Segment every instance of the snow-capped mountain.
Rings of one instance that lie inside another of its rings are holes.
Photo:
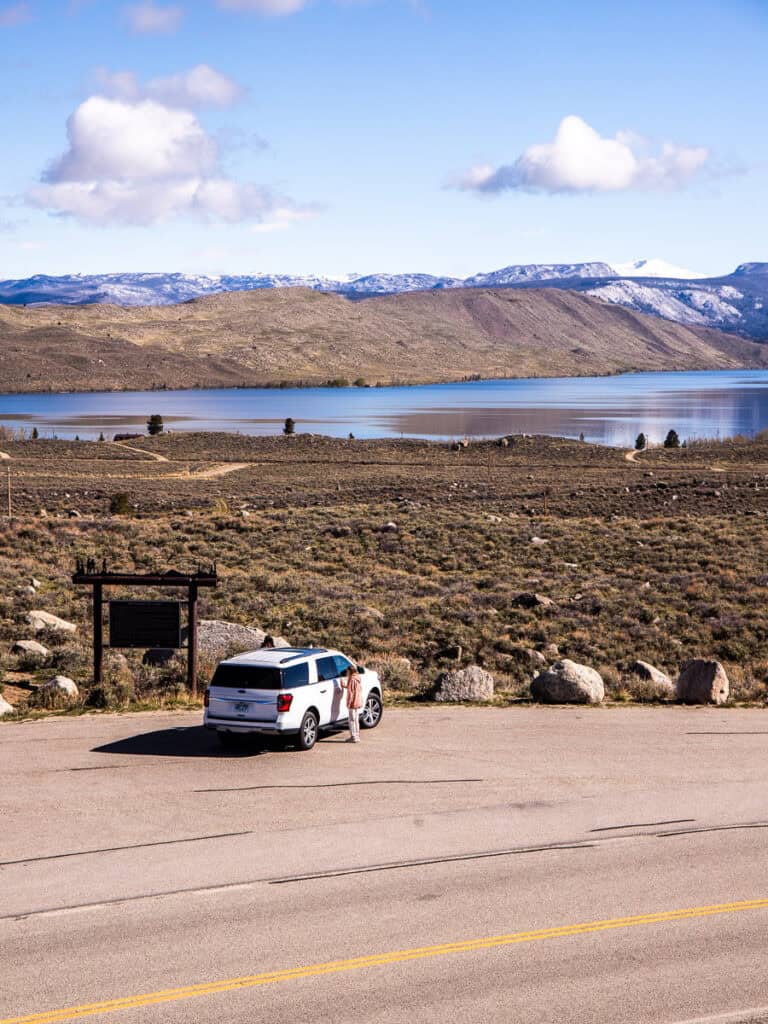
[[[560,280],[609,278],[617,276],[609,264],[601,262],[589,262],[577,264],[550,264],[512,265],[502,269],[488,273],[481,273],[468,278],[461,282],[462,287],[486,287],[497,288],[537,282]]]
[[[655,259],[614,266],[604,263],[514,265],[462,279],[415,273],[354,276],[344,280],[318,276],[260,274],[214,276],[152,273],[56,276],[38,275],[27,279],[0,281],[0,302],[13,305],[51,303],[72,304],[111,303],[122,305],[169,305],[221,292],[296,287],[339,293],[355,299],[403,292],[463,288],[562,288],[585,292],[603,300],[688,325],[713,327],[768,342],[768,262],[742,263],[732,274],[717,278],[702,279],[690,272]]]
[[[660,259],[639,259],[628,263],[612,264],[611,268],[615,275],[621,277],[633,277],[679,279],[703,279],[706,275],[670,264]]]

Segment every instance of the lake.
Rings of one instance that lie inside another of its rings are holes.
[[[582,433],[588,441],[630,447],[641,430],[653,442],[660,442],[671,427],[684,439],[752,434],[768,427],[768,370],[667,373],[637,373],[607,377],[501,380],[386,388],[307,388],[0,395],[0,426],[29,431],[36,426],[41,437],[96,438],[102,430],[107,438],[118,432],[144,433],[148,414],[161,414],[167,430],[237,431],[249,434],[279,433],[287,416],[295,419],[297,431],[337,436],[434,438],[493,437],[515,433],[545,434],[576,438]]]

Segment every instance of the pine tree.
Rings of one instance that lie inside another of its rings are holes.
[[[635,441],[635,445],[634,446],[637,451],[643,451],[647,446],[647,439],[645,434],[642,432],[638,434],[638,435]]]
[[[164,426],[162,416],[154,414],[149,417],[147,424],[147,431],[150,436],[156,436],[163,432]]]
[[[290,417],[286,417],[283,430],[284,435],[289,436],[295,434],[295,421]]]
[[[664,441],[664,448],[680,448],[680,443],[679,436],[675,430],[670,429]]]

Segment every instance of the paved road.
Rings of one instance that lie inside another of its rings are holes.
[[[0,1022],[91,1020],[144,1022],[375,1022],[379,1024],[590,1022],[768,1021],[768,788],[768,714],[758,710],[670,709],[450,709],[388,710],[381,727],[353,746],[331,736],[309,753],[273,749],[250,757],[224,754],[191,714],[107,715],[0,726]]]

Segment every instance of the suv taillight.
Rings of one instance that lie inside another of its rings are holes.
[[[287,712],[290,710],[293,698],[293,694],[279,694],[277,698],[277,709],[278,713],[283,712]]]
[[[204,707],[209,707],[210,701],[210,688],[206,688],[204,696]]]

